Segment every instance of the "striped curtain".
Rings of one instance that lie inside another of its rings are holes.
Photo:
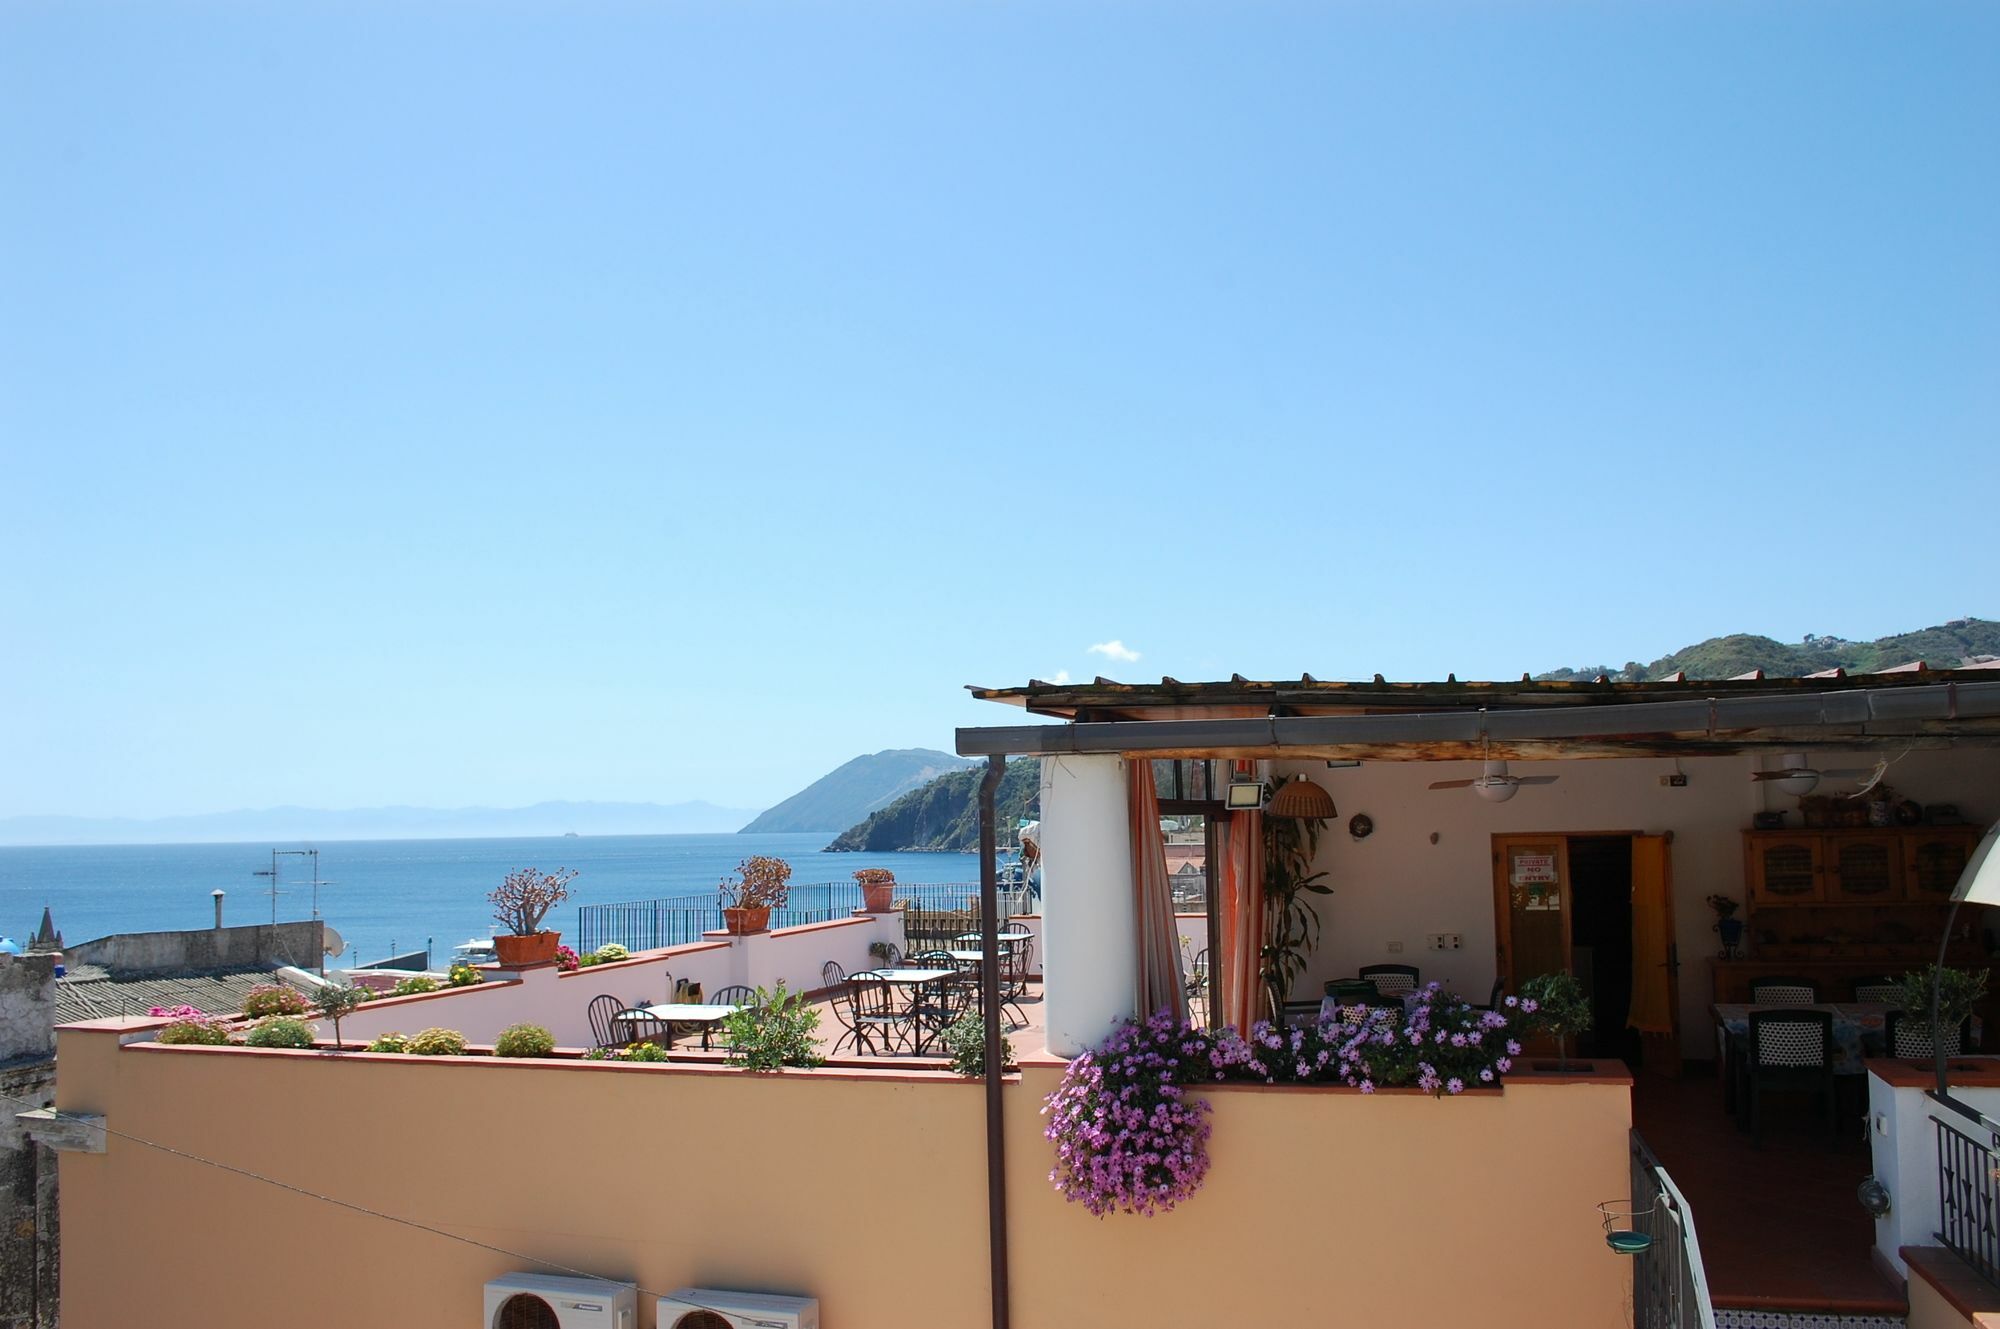
[[[1136,928],[1137,979],[1136,1010],[1141,1021],[1162,1010],[1171,1010],[1182,1024],[1186,1022],[1186,1002],[1178,949],[1178,939],[1164,849],[1164,842],[1151,761],[1141,758],[1127,760],[1128,798]]]
[[[1266,1015],[1261,971],[1261,952],[1264,918],[1264,843],[1261,812],[1237,811],[1224,818],[1220,872],[1219,919],[1221,931],[1221,964],[1211,963],[1211,973],[1220,979],[1214,993],[1220,1004],[1220,1023],[1245,1031]]]

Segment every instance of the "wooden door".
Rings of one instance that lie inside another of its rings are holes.
[[[1892,831],[1828,835],[1824,847],[1824,899],[1829,903],[1885,903],[1903,900],[1903,875],[1900,862],[1901,834]]]
[[[1678,1078],[1682,1063],[1678,1024],[1678,962],[1668,835],[1633,835],[1632,840],[1631,894],[1633,923],[1632,990],[1628,1022],[1641,1036],[1644,1072]]]
[[[1542,974],[1569,972],[1571,965],[1571,938],[1567,837],[1559,835],[1494,837],[1494,868],[1498,972],[1510,992],[1518,992],[1520,983]]]
[[[1818,833],[1752,832],[1747,837],[1746,881],[1752,907],[1818,903],[1823,899],[1822,868],[1823,836]]]

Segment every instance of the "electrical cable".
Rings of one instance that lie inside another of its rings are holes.
[[[633,1287],[638,1295],[655,1298],[671,1296],[684,1301],[683,1297],[650,1289],[632,1280],[615,1278],[500,1246],[294,1185],[256,1172],[124,1132],[48,1106],[0,1092],[0,1100],[31,1110],[53,1110],[58,1120],[68,1120],[131,1143],[352,1211],[538,1266],[587,1279]],[[728,1309],[689,1303],[712,1313],[726,1314]]]

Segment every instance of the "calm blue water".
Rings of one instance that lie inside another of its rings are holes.
[[[976,882],[979,862],[974,855],[925,853],[823,854],[826,834],[699,835],[319,842],[321,878],[318,910],[348,943],[342,964],[363,963],[434,942],[434,959],[441,960],[461,941],[493,931],[485,896],[510,870],[527,866],[577,869],[571,899],[552,914],[549,925],[575,937],[578,906],[688,894],[706,894],[746,856],[767,853],[793,864],[793,905],[811,908],[813,883],[849,883],[854,869],[890,867],[902,883]],[[201,928],[213,925],[212,890],[224,889],[226,924],[270,922],[273,910],[267,880],[251,874],[270,868],[270,850],[304,845],[259,843],[138,846],[0,847],[0,934],[26,940],[47,904],[66,940],[73,943],[116,932]],[[281,921],[310,918],[313,902],[303,858],[283,858],[278,912]]]

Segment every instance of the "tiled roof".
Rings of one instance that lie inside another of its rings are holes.
[[[251,968],[117,979],[99,965],[72,966],[57,983],[57,1018],[60,1023],[125,1015],[144,1015],[154,1006],[190,1005],[215,1015],[240,1012],[245,994],[254,986],[283,981],[269,969]]]

